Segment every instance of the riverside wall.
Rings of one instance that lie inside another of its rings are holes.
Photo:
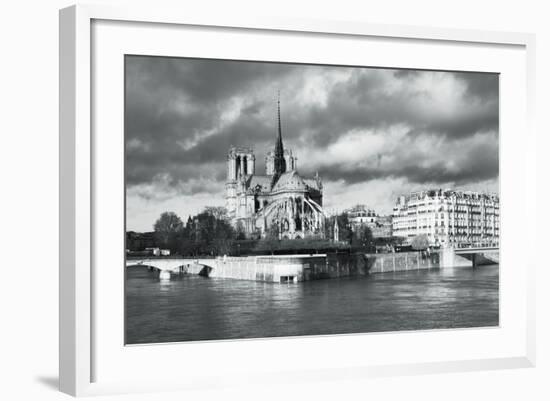
[[[268,282],[298,282],[322,279],[366,275],[373,273],[394,272],[435,268],[439,268],[439,254],[433,253],[429,255],[418,252],[410,252],[406,253],[376,254],[347,254],[293,255],[236,257],[218,258],[212,261],[209,267],[201,270],[202,274],[210,277],[227,278]]]
[[[387,253],[389,254],[368,254],[367,257],[371,266],[369,270],[370,273],[379,273],[431,269],[440,267],[440,257],[439,253],[430,253],[417,251],[419,252]]]
[[[439,268],[472,267],[483,265],[499,263],[499,250],[476,253],[474,266],[473,254],[458,254],[452,249],[442,249],[435,252],[413,252],[370,254],[358,253],[353,254],[341,253],[335,253],[312,255],[273,255],[238,257],[222,257],[207,259],[163,258],[155,259],[131,260],[127,261],[127,265],[148,266],[159,271],[162,279],[169,278],[171,274],[190,274],[211,277],[226,278],[267,282],[297,282],[333,278],[366,275],[370,274]]]
[[[229,278],[269,282],[297,282],[310,280],[315,275],[311,272],[323,271],[327,269],[326,264],[326,255],[290,255],[288,256],[261,256],[218,258],[209,275],[211,277]]]

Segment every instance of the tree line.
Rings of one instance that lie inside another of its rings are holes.
[[[231,226],[226,218],[225,209],[220,207],[207,207],[200,213],[192,217],[190,216],[185,224],[174,212],[163,212],[154,224],[154,234],[160,248],[170,249],[173,254],[186,255],[209,255],[213,256],[226,254],[230,254],[232,249],[233,243],[237,235],[236,230]]]
[[[164,249],[168,249],[174,254],[185,256],[208,256],[277,253],[289,252],[287,253],[305,252],[309,253],[337,251],[356,251],[373,252],[376,242],[373,237],[371,231],[367,226],[359,227],[353,230],[346,214],[330,217],[326,219],[324,227],[324,236],[320,235],[297,240],[282,239],[278,232],[273,228],[267,232],[265,238],[247,238],[244,228],[240,223],[234,228],[229,222],[225,208],[221,207],[206,207],[202,212],[194,216],[189,216],[185,224],[175,212],[163,212],[153,225],[154,230],[152,234],[154,246]],[[338,226],[338,241],[334,241],[334,231],[335,221]],[[133,251],[139,251],[144,249],[129,249]]]

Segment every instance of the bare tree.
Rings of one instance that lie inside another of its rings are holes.
[[[220,220],[226,220],[227,218],[227,211],[225,207],[213,206],[208,206],[204,208],[204,212],[213,216],[217,219]]]
[[[163,212],[157,220],[154,225],[154,230],[162,245],[165,246],[169,245],[170,241],[174,239],[176,235],[180,233],[183,229],[183,223],[179,217],[173,212]]]

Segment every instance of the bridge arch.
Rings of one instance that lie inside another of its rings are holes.
[[[126,261],[126,267],[143,266],[157,270],[161,272],[174,273],[183,273],[196,274],[206,276],[208,276],[212,270],[216,268],[217,264],[216,259],[203,259],[181,258],[146,258],[142,259],[134,259]]]

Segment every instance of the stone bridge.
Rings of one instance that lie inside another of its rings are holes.
[[[143,266],[159,271],[160,279],[169,278],[171,274],[195,274],[203,276],[209,276],[210,272],[217,266],[217,259],[211,258],[196,259],[192,258],[143,258],[139,259],[126,259],[126,267],[139,266]]]
[[[499,247],[477,247],[473,248],[442,248],[440,251],[440,268],[470,266],[475,268],[479,265],[486,264],[499,264]]]

